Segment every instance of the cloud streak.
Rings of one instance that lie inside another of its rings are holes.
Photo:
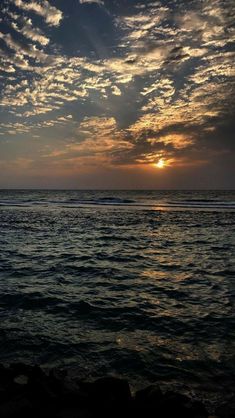
[[[79,0],[79,1],[81,5],[84,4],[93,4],[104,5],[104,1],[100,0]]]

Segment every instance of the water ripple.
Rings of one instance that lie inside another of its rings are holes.
[[[215,375],[220,376],[220,381],[231,385],[231,374],[235,373],[234,364],[235,319],[233,314],[235,287],[234,255],[235,251],[234,216],[231,206],[235,200],[233,192],[210,193],[204,196],[203,192],[143,192],[119,192],[118,196],[111,192],[0,192],[0,266],[0,361],[28,360],[46,365],[64,365],[78,368],[79,372],[87,376],[108,373],[120,373],[143,385],[156,381],[175,384],[182,378],[185,383],[199,385],[204,381],[216,390]]]

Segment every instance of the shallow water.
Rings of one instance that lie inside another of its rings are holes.
[[[0,191],[0,362],[22,361],[31,363],[36,362],[46,366],[67,366],[81,376],[98,376],[109,373],[115,373],[129,378],[138,387],[156,381],[173,386],[182,385],[193,388],[206,396],[222,396],[224,392],[233,390],[235,369],[234,346],[235,336],[234,301],[235,275],[234,265],[235,245],[235,192],[193,192],[77,191]]]

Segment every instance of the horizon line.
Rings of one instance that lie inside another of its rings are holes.
[[[206,189],[198,188],[177,188],[173,189],[169,188],[169,189],[165,188],[161,189],[160,188],[156,189],[150,188],[142,188],[138,189],[132,188],[134,189],[127,188],[129,189],[121,188],[113,188],[115,189],[107,188],[70,188],[72,189],[66,188],[17,188],[11,187],[9,188],[0,188],[0,191],[235,191],[235,187],[234,189],[228,188],[204,188]]]

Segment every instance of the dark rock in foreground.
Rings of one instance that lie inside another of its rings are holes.
[[[208,418],[209,414],[201,402],[195,401],[184,395],[173,392],[162,392],[158,386],[150,386],[138,392],[133,396],[130,390],[129,384],[126,380],[114,377],[104,377],[91,383],[75,380],[66,379],[65,374],[53,369],[47,374],[38,366],[29,366],[17,363],[6,368],[0,365],[0,418],[15,418],[21,416],[27,418],[106,418],[126,416],[132,418],[148,417],[165,418],[179,417],[184,418]],[[231,402],[217,409],[216,416],[220,418],[234,418],[234,399]]]

